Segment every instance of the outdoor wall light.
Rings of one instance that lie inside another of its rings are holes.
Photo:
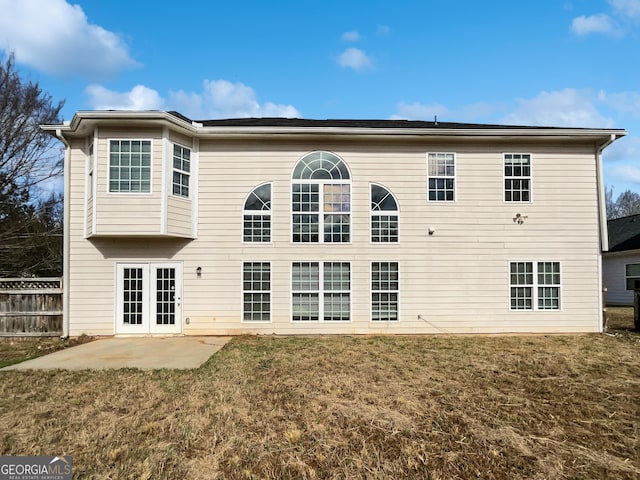
[[[513,219],[514,223],[517,223],[518,225],[522,225],[528,217],[519,213],[516,213],[515,217]]]
[[[429,236],[430,236],[434,235],[435,231],[433,228],[428,228],[428,232]]]
[[[200,278],[202,275],[202,267],[198,266],[196,269],[196,273],[198,278]]]

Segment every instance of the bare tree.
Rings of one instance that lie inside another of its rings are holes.
[[[618,218],[618,212],[617,208],[618,208],[616,203],[613,199],[613,187],[605,187],[605,201],[607,218],[608,220]]]
[[[636,193],[629,190],[626,190],[619,195],[616,201],[618,217],[621,217],[640,213],[640,195]]]
[[[614,202],[613,197],[613,187],[605,188],[605,198],[607,214],[607,219],[614,219],[636,214],[640,214],[640,194],[639,194],[630,190],[623,191]]]
[[[42,225],[41,210],[46,205],[41,200],[40,185],[62,174],[62,154],[49,135],[40,129],[41,124],[61,123],[60,114],[64,102],[54,103],[50,95],[43,92],[37,83],[24,82],[15,69],[14,58],[11,54],[0,66],[0,275],[41,274],[40,269],[28,264],[30,258],[35,261],[37,257],[35,249],[42,248],[42,243],[31,241],[54,233],[41,230]],[[54,195],[47,204],[58,203],[61,199]],[[15,262],[18,257],[24,257],[25,262]]]

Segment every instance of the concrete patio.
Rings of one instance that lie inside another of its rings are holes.
[[[102,338],[86,343],[3,368],[2,371],[15,370],[47,370],[56,369],[73,370],[130,368],[151,369],[193,369],[199,367],[231,340],[232,337],[205,337],[181,336],[179,337],[134,337],[120,338],[114,337]]]

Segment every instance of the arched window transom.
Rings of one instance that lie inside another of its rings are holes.
[[[245,201],[243,211],[243,241],[248,242],[271,242],[271,183],[266,183],[256,187],[250,192]]]
[[[292,236],[293,242],[308,243],[341,243],[350,242],[351,193],[351,177],[347,166],[339,157],[331,152],[311,152],[297,162],[292,177]]]

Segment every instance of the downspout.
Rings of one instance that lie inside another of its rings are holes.
[[[599,325],[598,331],[602,333],[604,329],[604,314],[605,310],[603,284],[602,253],[608,251],[609,246],[608,241],[608,231],[607,222],[605,189],[602,160],[602,151],[617,139],[616,134],[611,134],[607,140],[597,147],[596,152],[597,181],[598,195],[598,206],[599,226],[600,246],[598,254],[598,277],[599,293],[598,297],[599,313],[598,319]]]
[[[62,323],[63,331],[61,338],[65,339],[69,337],[69,286],[70,282],[69,275],[70,257],[69,253],[70,239],[70,219],[69,215],[70,207],[70,145],[62,134],[61,129],[55,129],[56,136],[65,146],[63,178],[64,186],[63,213],[63,302],[63,319]]]

